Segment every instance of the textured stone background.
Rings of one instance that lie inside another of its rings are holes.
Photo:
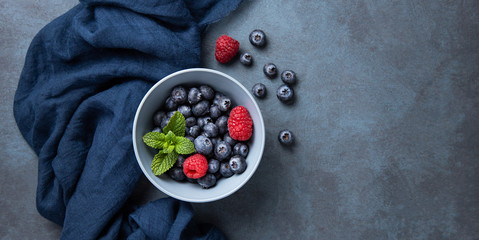
[[[194,205],[198,220],[215,223],[232,239],[479,239],[479,1],[352,1],[291,1],[259,0],[245,2],[230,16],[209,27],[204,38],[204,66],[222,71],[236,78],[249,88],[258,81],[267,85],[269,93],[266,99],[258,101],[266,123],[267,141],[263,160],[257,172],[245,186],[232,196],[216,202]],[[61,229],[41,217],[35,210],[36,157],[21,137],[12,116],[13,97],[29,42],[43,26],[75,5],[76,1],[3,0],[0,4],[0,121],[0,239],[46,239],[57,238]],[[275,97],[275,90],[281,83],[281,79],[267,80],[262,73],[262,65],[270,61],[276,63],[280,70],[292,69],[298,73],[299,82],[294,88],[297,95],[295,103],[290,106],[283,105]],[[227,65],[218,64],[213,57],[215,39],[223,33],[240,40],[241,50],[251,52],[256,63],[248,69],[236,61]],[[143,202],[165,196],[143,179],[135,192],[136,201]],[[248,43],[248,35],[255,27],[266,31],[269,43],[265,49],[257,49]],[[288,127],[297,137],[297,144],[289,149],[280,146],[276,139],[278,131]]]

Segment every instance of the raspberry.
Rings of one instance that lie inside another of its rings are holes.
[[[216,43],[215,56],[216,60],[223,64],[228,62],[237,54],[239,49],[239,45],[240,45],[238,41],[226,35],[222,35],[217,39]]]
[[[208,163],[206,157],[201,154],[197,153],[189,157],[184,161],[183,166],[183,171],[188,178],[197,179],[204,176],[206,173],[208,169]]]
[[[250,138],[252,134],[253,124],[252,118],[247,110],[244,106],[237,106],[231,110],[230,115],[228,121],[228,128],[231,138],[241,141],[245,141]]]

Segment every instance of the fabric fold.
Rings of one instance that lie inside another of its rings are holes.
[[[21,133],[38,156],[37,208],[41,215],[63,227],[61,238],[66,239],[128,238],[129,234],[152,239],[165,239],[156,236],[157,232],[169,239],[180,239],[189,234],[195,239],[220,238],[224,237],[219,230],[211,226],[191,224],[192,209],[187,204],[171,199],[159,200],[138,209],[132,217],[136,227],[129,226],[128,211],[124,205],[142,174],[136,162],[131,141],[132,122],[137,107],[143,96],[154,83],[172,72],[201,65],[201,34],[207,25],[224,17],[239,5],[240,0],[174,1],[83,0],[75,7],[46,26],[35,36],[29,48],[14,100],[14,115]],[[166,224],[162,219],[154,217],[159,213],[174,215],[173,224]]]

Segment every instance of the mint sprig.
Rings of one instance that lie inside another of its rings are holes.
[[[185,138],[185,117],[180,112],[176,111],[174,115],[170,119],[167,125],[163,129],[163,133],[155,132],[149,132],[144,135],[143,138],[144,143],[148,146],[160,150],[154,157],[151,166],[152,170],[155,175],[161,175],[173,166],[178,158],[179,154],[189,154],[195,151],[194,144],[189,139]]]

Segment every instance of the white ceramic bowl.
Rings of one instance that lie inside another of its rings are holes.
[[[134,151],[139,165],[146,176],[153,185],[166,194],[177,199],[190,202],[208,202],[221,199],[230,195],[239,189],[251,178],[258,166],[261,160],[265,143],[265,131],[264,122],[259,108],[253,97],[243,85],[231,77],[225,74],[215,70],[200,68],[193,68],[176,72],[167,76],[153,86],[146,94],[142,100],[137,110],[134,121],[132,134]],[[245,172],[241,174],[236,174],[229,178],[222,178],[217,182],[215,186],[209,189],[202,189],[199,185],[186,182],[176,182],[164,174],[158,177],[154,175],[151,169],[151,163],[156,151],[145,145],[142,140],[142,136],[153,128],[152,118],[154,114],[163,104],[173,87],[180,85],[188,86],[206,84],[212,87],[217,91],[221,92],[228,96],[232,101],[234,106],[242,105],[248,110],[253,120],[253,135],[249,142],[249,152],[246,160],[247,164],[247,168]]]

